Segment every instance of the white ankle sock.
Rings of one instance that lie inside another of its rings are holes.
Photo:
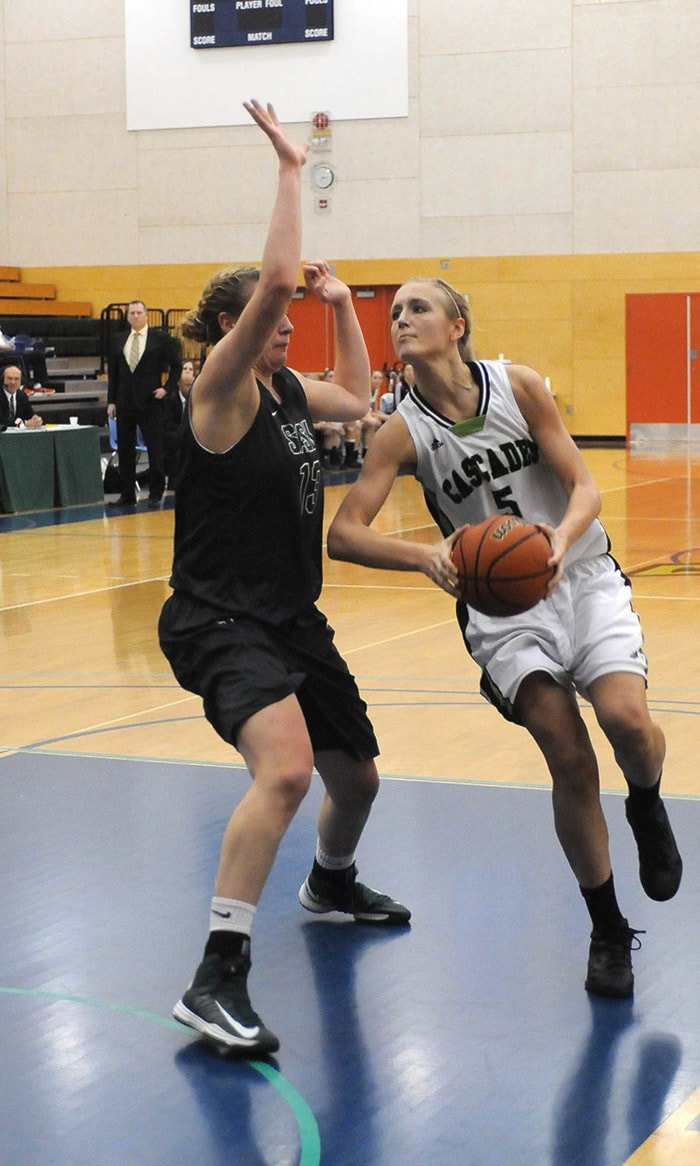
[[[214,896],[211,903],[210,920],[210,931],[233,931],[250,936],[253,917],[256,910],[256,906],[238,900]]]
[[[355,853],[345,856],[332,856],[327,854],[321,847],[319,841],[316,848],[316,860],[321,867],[328,870],[338,871],[347,869],[353,865],[355,857]]]

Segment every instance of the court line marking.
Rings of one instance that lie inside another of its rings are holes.
[[[61,601],[69,599],[82,598],[92,595],[98,595],[105,592],[143,585],[155,582],[167,582],[170,574],[159,577],[135,580],[130,582],[103,586],[79,592],[73,592],[63,595],[58,595],[41,599],[0,607],[0,612],[16,610],[29,607],[33,607]]]
[[[271,1065],[259,1060],[244,1060],[243,1064],[252,1068],[266,1078],[275,1088],[292,1111],[298,1127],[301,1144],[300,1166],[319,1166],[321,1148],[320,1135],[315,1117],[309,1105],[282,1074]],[[183,1034],[183,1026],[177,1021],[146,1010],[110,1001],[76,995],[56,993],[39,989],[17,988],[0,985],[0,994],[41,998],[55,1001],[81,1004],[107,1011],[111,1011],[149,1021],[160,1026]]]
[[[0,607],[0,612],[7,612],[79,598],[102,594],[111,591],[151,584],[155,582],[167,582],[169,575],[160,576],[123,583],[107,585],[78,592],[73,592]],[[447,595],[442,589],[428,585],[372,583],[362,584],[334,583],[324,581],[323,587],[324,591],[333,589],[383,591],[406,590],[414,592],[422,590],[428,593],[441,593]],[[698,597],[691,596],[641,595],[635,591],[635,598],[686,601],[697,601]],[[633,565],[623,570],[633,571],[641,565]],[[681,574],[672,578],[683,578]]]
[[[61,737],[53,738],[23,746],[9,747],[0,754],[0,758],[23,754],[40,756],[71,757],[79,759],[113,761],[161,765],[231,769],[249,773],[246,765],[241,761],[210,761],[199,758],[179,758],[129,754],[102,753],[76,750],[51,748],[47,746],[81,737],[83,733],[77,732]],[[551,782],[527,782],[492,780],[481,778],[459,778],[429,775],[415,775],[381,772],[381,780],[432,783],[502,789],[533,789],[551,793]],[[177,721],[166,720],[120,727],[125,730],[132,728],[147,728],[155,724],[176,724],[183,721],[199,719],[199,716],[179,717]],[[666,792],[663,796],[667,799],[700,802],[700,794]],[[602,794],[625,797],[628,791],[611,787],[601,788]],[[110,730],[98,730],[105,733]]]

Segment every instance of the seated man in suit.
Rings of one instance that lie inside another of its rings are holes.
[[[182,367],[179,342],[161,329],[148,327],[147,310],[142,300],[129,302],[127,315],[130,331],[126,338],[121,333],[112,345],[108,366],[108,416],[116,418],[121,484],[121,493],[117,504],[134,505],[136,500],[136,429],[140,427],[148,450],[149,466],[149,504],[157,506],[162,498],[165,484],[165,427],[164,402],[168,391],[175,391]],[[168,376],[166,384],[161,383],[166,372]]]
[[[20,427],[37,428],[43,424],[41,417],[35,413],[28,397],[21,386],[22,374],[20,367],[13,365],[7,365],[2,372],[2,384],[3,390],[0,394],[0,428],[6,428],[16,426]]]
[[[183,361],[182,369],[176,392],[169,393],[165,401],[166,430],[165,443],[165,468],[168,481],[168,487],[172,489],[180,444],[182,419],[188,396],[196,375],[193,361],[189,359]]]

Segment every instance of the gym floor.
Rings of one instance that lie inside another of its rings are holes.
[[[241,759],[214,736],[195,698],[178,689],[157,649],[154,621],[165,596],[172,539],[172,507],[108,515],[99,507],[0,518],[3,546],[0,669],[5,711],[0,739],[2,789],[0,1015],[4,1036],[0,1161],[25,1166],[141,1165],[332,1166],[684,1166],[700,1161],[699,875],[700,793],[697,772],[700,666],[695,649],[700,623],[698,464],[689,457],[638,459],[623,451],[589,450],[585,454],[605,497],[603,517],[619,562],[631,574],[651,664],[649,703],[669,742],[664,792],[686,865],[677,898],[663,905],[646,899],[638,883],[633,839],[624,820],[622,780],[594,725],[618,892],[631,926],[646,930],[634,959],[636,990],[632,1002],[592,999],[583,990],[589,928],[583,903],[553,834],[548,783],[537,751],[522,731],[503,722],[479,697],[476,670],[464,654],[449,598],[420,577],[327,563],[323,606],[367,698],[381,745],[382,788],[357,855],[362,879],[404,900],[413,910],[412,926],[393,932],[305,914],[296,897],[314,851],[318,777],[286,837],[255,920],[251,990],[254,1005],[283,1042],[275,1059],[247,1062],[221,1056],[170,1016],[201,955],[218,850],[226,820],[249,780]],[[436,538],[413,481],[402,479],[381,517],[385,529],[414,538]],[[345,487],[326,491],[329,519]]]

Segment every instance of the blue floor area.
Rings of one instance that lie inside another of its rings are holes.
[[[130,514],[150,512],[147,495],[141,495],[136,505],[110,505],[106,503],[80,505],[41,511],[36,511],[7,514],[0,514],[0,533],[12,532],[100,519],[107,517],[119,517]],[[170,494],[165,496],[160,504],[159,509],[174,510],[174,495]]]
[[[547,791],[401,780],[385,781],[357,856],[362,878],[404,900],[414,911],[411,927],[393,933],[307,915],[296,897],[313,853],[320,788],[318,778],[284,842],[255,920],[251,993],[255,1006],[283,1043],[277,1058],[249,1064],[221,1057],[170,1018],[170,1011],[200,959],[219,844],[230,810],[249,782],[243,770],[26,752],[2,757],[0,1011],[4,1051],[0,1102],[0,1161],[25,1166],[142,1165],[219,1166],[617,1166],[694,1090],[700,1078],[700,1002],[697,994],[700,800],[674,798],[667,803],[687,865],[683,886],[672,903],[652,903],[642,893],[621,797],[605,797],[620,901],[634,927],[647,929],[635,958],[636,994],[633,1002],[593,1001],[583,990],[589,928],[582,900],[554,839]]]

